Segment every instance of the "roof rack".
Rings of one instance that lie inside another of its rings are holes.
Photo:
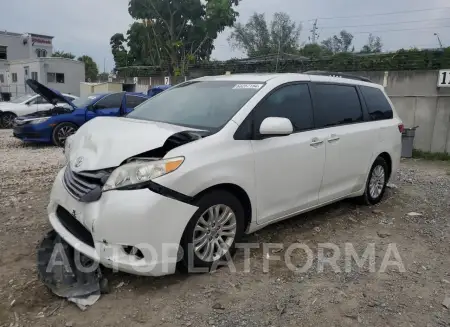
[[[335,77],[344,78],[356,80],[373,83],[371,80],[365,77],[357,76],[349,74],[347,74],[339,72],[316,71],[308,71],[303,74],[314,75],[326,76]]]

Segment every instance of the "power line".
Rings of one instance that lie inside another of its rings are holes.
[[[414,23],[425,22],[429,22],[445,20],[450,20],[450,17],[446,18],[442,18],[422,20],[406,21],[387,23],[369,24],[357,25],[353,25],[333,26],[326,26],[320,28],[322,29],[326,29],[343,28],[362,27],[375,26],[392,25],[403,24]]]
[[[434,26],[418,28],[413,28],[397,29],[385,30],[365,31],[360,31],[354,32],[351,34],[366,34],[377,33],[390,32],[409,31],[418,31],[426,29],[430,29],[449,28],[450,26],[450,25],[443,25],[439,26]]]
[[[361,14],[349,16],[326,17],[318,17],[317,19],[322,20],[344,19],[347,18],[363,17],[374,16],[378,16],[393,15],[407,13],[417,12],[432,11],[437,10],[450,9],[450,7],[440,7],[436,8],[416,9],[408,10],[398,11],[382,13],[368,14]],[[315,19],[307,19],[309,20],[305,20],[302,22],[310,21],[314,21]]]

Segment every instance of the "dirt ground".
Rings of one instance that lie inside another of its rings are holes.
[[[283,243],[285,247],[297,242],[307,244],[314,253],[313,267],[304,273],[293,272],[281,261],[271,261],[269,273],[263,273],[263,254],[261,249],[251,251],[250,272],[244,272],[243,251],[238,252],[234,261],[237,271],[233,273],[226,267],[209,274],[184,275],[180,273],[160,278],[138,277],[121,273],[107,273],[112,290],[85,312],[55,296],[43,286],[37,278],[36,267],[36,247],[42,237],[50,228],[46,215],[46,208],[53,178],[64,163],[61,148],[26,146],[10,137],[12,131],[2,130],[0,136],[0,326],[7,326],[224,326],[450,326],[450,311],[442,303],[450,292],[450,262],[449,258],[450,216],[450,164],[417,160],[404,160],[394,182],[399,188],[389,189],[383,202],[375,207],[360,206],[351,201],[344,201],[268,227],[246,238],[247,242],[266,243]],[[318,243],[335,243],[341,252],[345,253],[345,243],[352,243],[360,257],[369,243],[374,243],[376,252],[375,262],[376,272],[370,272],[368,262],[361,269],[354,264],[351,271],[344,271],[344,255],[338,262],[341,272],[337,273],[327,265],[322,273],[318,271]],[[406,272],[399,272],[398,267],[391,265],[383,272],[379,272],[388,244],[395,244]],[[292,261],[301,267],[307,258],[302,250],[292,252]],[[270,256],[285,256],[283,250]],[[409,216],[410,212],[418,212],[421,216]]]

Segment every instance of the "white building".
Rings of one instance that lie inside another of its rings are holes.
[[[53,51],[52,36],[33,34],[23,34],[0,31],[0,92],[10,92],[13,97],[30,92],[27,88],[25,82],[29,78],[34,79],[41,83],[64,93],[70,93],[79,96],[80,92],[80,82],[84,82],[85,76],[84,63],[75,60],[51,57]]]

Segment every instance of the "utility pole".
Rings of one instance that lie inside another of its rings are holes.
[[[279,58],[281,49],[281,35],[279,39],[278,49],[276,63],[276,73],[278,69]]]
[[[312,43],[315,44],[316,44],[317,40],[319,36],[317,32],[318,28],[317,25],[318,21],[317,18],[314,22],[312,29],[309,31],[312,33],[311,38]]]
[[[441,49],[443,48],[443,46],[440,38],[438,34],[439,33],[434,33],[435,37],[436,35]]]

